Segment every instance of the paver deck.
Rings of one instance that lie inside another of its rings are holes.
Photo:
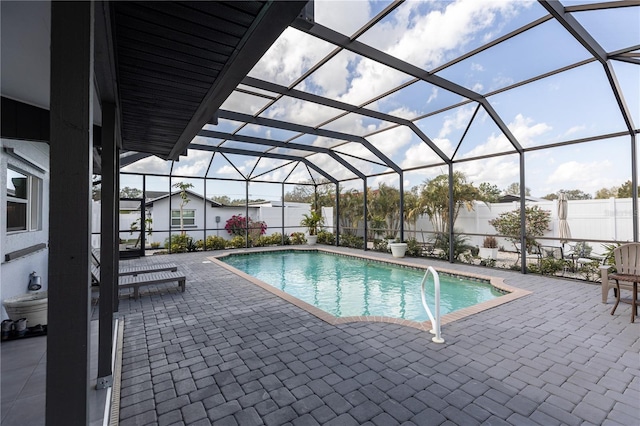
[[[392,323],[362,322],[332,325],[207,260],[209,252],[173,255],[169,258],[188,276],[187,292],[181,293],[173,286],[151,287],[142,292],[140,299],[120,299],[120,311],[125,320],[120,419],[121,426],[153,424],[218,425],[437,425],[441,424],[640,425],[640,324],[630,324],[629,306],[620,307],[614,316],[608,314],[613,303],[601,304],[599,285],[423,259],[404,259],[422,264],[502,277],[508,285],[531,291],[530,295],[442,326],[445,345],[433,344],[430,333]],[[167,261],[153,256],[142,261]]]

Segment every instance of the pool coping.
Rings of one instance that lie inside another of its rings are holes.
[[[283,246],[254,249],[237,250],[214,255],[207,258],[219,266],[243,278],[257,286],[308,312],[329,324],[336,325],[357,322],[380,322],[397,324],[429,332],[432,328],[431,320],[421,322],[384,316],[362,316],[336,317],[320,309],[235,268],[218,259],[236,254],[243,254],[284,251],[317,251],[387,263],[417,269],[427,269],[428,264],[423,267],[397,258],[383,259],[369,255],[365,252],[357,255],[336,250],[323,246]],[[438,272],[488,281],[495,288],[506,293],[500,297],[446,314],[441,317],[441,326],[496,307],[528,295],[533,292],[507,285],[502,278],[460,271],[438,267],[434,267]]]

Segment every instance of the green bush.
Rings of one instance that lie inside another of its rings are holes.
[[[221,250],[226,248],[227,244],[227,240],[222,237],[211,235],[207,237],[206,242],[206,249],[209,250]]]
[[[237,235],[239,236],[235,236],[228,242],[228,246],[232,248],[245,248],[246,246],[246,241],[245,237],[241,236]]]
[[[565,260],[561,259],[556,259],[552,257],[545,257],[540,260],[539,273],[543,275],[554,275],[558,272],[563,270],[566,265]]]
[[[265,247],[270,246],[274,244],[272,236],[264,236],[264,235],[259,237],[254,241],[253,242],[253,246],[256,247]]]
[[[340,240],[340,246],[353,248],[360,249],[364,248],[364,238],[353,235],[347,234],[342,234]]]
[[[468,239],[467,237],[461,234],[456,230],[454,230],[454,237],[452,242],[454,254],[454,259],[458,260],[460,255],[474,247],[466,243]],[[442,259],[449,259],[449,233],[438,233],[435,238],[435,242],[434,244],[435,248],[442,250],[438,256],[438,257]]]
[[[422,247],[420,243],[414,238],[412,238],[406,241],[407,245],[407,248],[406,255],[412,257],[421,257],[422,255]]]
[[[299,245],[307,243],[306,242],[306,238],[304,233],[300,232],[295,232],[291,234],[291,244],[295,245]]]
[[[205,251],[204,242],[202,239],[200,239],[195,242],[195,243],[197,250],[201,250]],[[207,248],[208,250],[208,247]]]
[[[189,248],[193,248],[195,251],[195,243],[193,242],[193,238],[186,234],[174,234],[169,238],[165,239],[164,246],[165,248],[170,250],[173,253],[182,253],[187,252]]]
[[[326,231],[322,230],[320,231],[319,231],[317,235],[318,237],[317,242],[318,244],[333,245],[335,244],[335,236],[333,233]]]
[[[383,252],[388,252],[389,250],[388,243],[387,245],[387,240],[383,239],[376,239],[375,241],[374,239],[373,249],[374,251]]]

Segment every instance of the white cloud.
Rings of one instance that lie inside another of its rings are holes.
[[[187,157],[180,157],[180,161],[175,163],[174,166],[173,174],[185,176],[204,176],[211,160],[212,154],[211,152],[195,150],[189,150]]]
[[[371,14],[371,9],[368,1],[362,1],[344,0],[340,1],[332,0],[314,0],[315,6],[315,21],[323,25],[345,34],[350,35],[372,18]]]
[[[574,160],[565,162],[558,165],[548,176],[544,182],[556,188],[571,189],[579,189],[587,193],[593,193],[602,188],[616,186],[620,184],[619,177],[611,175],[607,173],[602,173],[603,170],[613,170],[616,166],[610,159],[603,159],[602,160],[586,161],[578,161]],[[594,172],[589,173],[590,170]]]
[[[475,71],[479,71],[480,72],[484,71],[484,69],[483,65],[478,63],[472,62],[471,66],[471,70]]]
[[[468,124],[473,114],[474,107],[463,107],[457,109],[453,115],[446,116],[446,118],[438,134],[438,138],[445,138],[450,135],[453,129],[460,129],[465,128]]]
[[[442,162],[439,156],[424,142],[420,142],[413,145],[406,150],[404,159],[401,163],[401,167],[404,169]],[[450,146],[449,140],[442,140],[441,142],[446,146]]]

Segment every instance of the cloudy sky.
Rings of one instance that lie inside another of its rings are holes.
[[[524,85],[516,85],[537,76],[590,59],[591,55],[553,18],[489,49],[452,64],[452,60],[548,14],[534,1],[459,0],[422,2],[408,0],[357,38],[360,42],[487,97],[489,103],[522,147],[532,148],[627,130],[602,64],[594,61]],[[514,154],[471,161],[460,160],[513,151],[512,145],[485,109],[461,96],[346,50],[335,51],[335,46],[293,28],[288,28],[250,73],[251,77],[410,121],[446,155],[460,161],[453,167],[466,173],[473,183],[489,182],[503,188],[519,179],[518,156]],[[447,171],[438,155],[409,127],[359,114],[342,115],[340,110],[240,85],[221,108],[365,137],[373,146],[405,170],[405,189]],[[580,189],[589,193],[630,180],[630,138],[626,136],[544,150],[536,150],[526,153],[526,184],[537,197],[563,189]],[[173,165],[173,174],[235,178],[251,175],[265,180],[294,182],[320,176],[311,168],[281,160],[216,155],[206,152],[192,150]],[[245,126],[222,118],[217,126],[206,126],[213,130],[335,149],[339,155],[365,174],[377,174],[388,170],[371,150],[358,143],[306,135],[260,126]],[[608,53],[640,44],[640,7],[572,13]],[[351,37],[390,3],[383,1],[315,1],[315,22]],[[612,66],[636,128],[640,122],[640,65],[612,60]],[[308,156],[309,161],[341,180],[356,176],[325,153]],[[126,168],[130,171],[167,173],[172,164],[151,157]],[[251,184],[250,196],[278,199],[281,190],[279,185]],[[228,183],[207,189],[207,193],[230,190],[244,197],[244,186]],[[369,185],[385,182],[398,186],[397,174],[370,178]],[[227,140],[222,146],[263,150],[268,147]],[[193,143],[217,145],[224,141],[199,136]],[[276,147],[273,152],[295,154],[304,152]],[[300,78],[321,61],[326,62],[307,77]],[[169,181],[158,178],[156,182],[166,190]],[[344,184],[361,188],[361,180]],[[566,6],[591,2],[564,2]],[[385,96],[388,91],[404,85],[401,89]],[[460,104],[437,114],[428,114]]]

